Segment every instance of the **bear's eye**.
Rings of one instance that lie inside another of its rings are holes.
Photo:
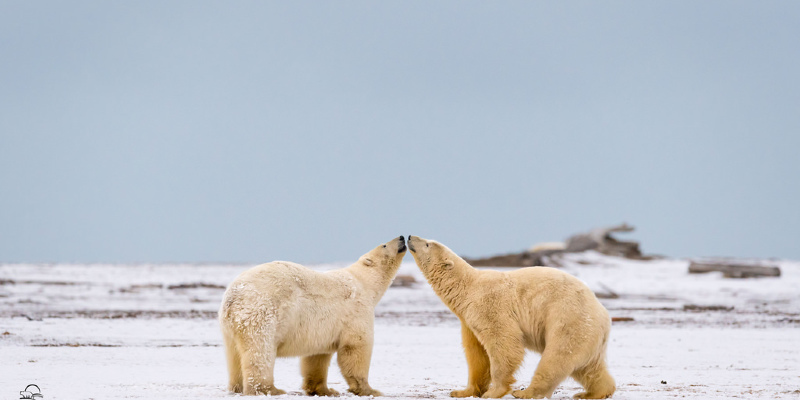
[[[383,245],[383,248],[386,248],[386,245]]]
[[[429,247],[429,244],[426,243],[426,247]]]

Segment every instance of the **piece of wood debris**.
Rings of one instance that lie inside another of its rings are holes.
[[[715,305],[703,305],[689,304],[685,304],[683,308],[684,311],[692,311],[696,312],[709,311],[731,311],[735,308],[733,306]]]
[[[776,266],[768,266],[737,263],[717,262],[700,262],[692,261],[689,266],[688,273],[705,273],[718,271],[723,273],[723,277],[730,278],[742,278],[765,277],[780,277],[781,273],[780,268]]]
[[[630,317],[612,317],[612,322],[630,322],[634,321],[634,318]]]
[[[393,281],[390,287],[410,287],[417,282],[413,275],[397,275]]]

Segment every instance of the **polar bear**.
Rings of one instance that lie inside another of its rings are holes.
[[[309,395],[338,395],[337,391],[327,388],[327,373],[333,353],[337,353],[338,365],[353,394],[365,396],[381,396],[367,382],[373,343],[374,308],[392,282],[406,250],[405,239],[401,236],[373,249],[347,268],[323,272],[317,272],[294,263],[277,261],[257,266],[240,274],[226,290],[219,313],[229,372],[229,391],[248,395],[263,394],[278,395],[286,392],[275,387],[273,374],[276,357],[302,357],[301,364],[304,392]]]
[[[408,246],[418,266],[438,296],[461,319],[462,339],[468,365],[468,385],[466,389],[452,392],[451,397],[467,397],[500,398],[509,392],[514,379],[513,375],[523,360],[526,347],[543,355],[528,388],[514,391],[513,396],[519,398],[539,398],[550,397],[555,389],[566,377],[571,376],[585,388],[585,392],[577,394],[574,398],[608,398],[615,392],[615,382],[607,370],[605,358],[611,322],[608,313],[589,288],[575,277],[553,268],[533,267],[506,272],[475,269],[445,246],[435,241],[409,236]]]

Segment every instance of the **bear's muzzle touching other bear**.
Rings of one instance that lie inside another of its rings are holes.
[[[219,314],[228,364],[230,391],[247,395],[265,394],[278,395],[286,392],[275,387],[273,374],[276,357],[301,357],[301,372],[303,376],[303,389],[307,395],[339,395],[327,386],[327,373],[333,353],[337,353],[339,367],[353,394],[365,396],[382,394],[368,385],[368,378],[373,342],[374,308],[392,282],[406,250],[405,239],[401,236],[377,247],[346,268],[324,272],[317,272],[292,262],[276,261],[260,265],[244,272],[231,283],[225,292]]]
[[[408,246],[418,266],[438,296],[461,319],[462,341],[468,365],[468,385],[466,389],[452,392],[451,397],[470,397],[499,398],[510,392],[514,374],[522,362],[526,348],[542,354],[541,358],[530,384],[526,389],[513,391],[513,396],[519,398],[539,398],[550,397],[561,382],[570,375],[586,389],[575,398],[608,398],[615,392],[615,383],[607,369],[605,359],[611,321],[607,311],[588,287],[575,277],[557,269],[544,267],[529,267],[507,272],[475,269],[445,246],[435,241],[409,236]]]

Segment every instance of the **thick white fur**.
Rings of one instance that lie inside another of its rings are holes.
[[[219,315],[228,361],[230,391],[248,395],[265,394],[276,395],[286,393],[274,386],[273,370],[276,357],[302,357],[301,372],[304,377],[303,388],[308,395],[339,395],[327,387],[327,371],[333,353],[338,352],[338,363],[351,391],[358,395],[380,395],[367,382],[373,341],[374,308],[393,280],[405,251],[405,243],[401,237],[377,247],[346,268],[321,273],[291,262],[277,261],[257,266],[239,275],[230,285],[225,293]]]
[[[517,398],[539,398],[550,397],[555,389],[566,377],[571,376],[587,390],[574,396],[578,398],[608,398],[615,392],[615,382],[606,369],[605,357],[611,322],[608,313],[589,288],[576,278],[560,270],[544,267],[524,268],[507,272],[488,270],[476,270],[445,246],[437,242],[409,236],[408,245],[419,267],[443,302],[460,318],[462,325],[462,340],[469,368],[468,386],[465,390],[451,392],[452,397],[481,396],[485,398],[499,398],[509,393],[514,374],[523,360],[525,348],[543,354],[529,386],[523,390],[517,390],[512,393]]]

